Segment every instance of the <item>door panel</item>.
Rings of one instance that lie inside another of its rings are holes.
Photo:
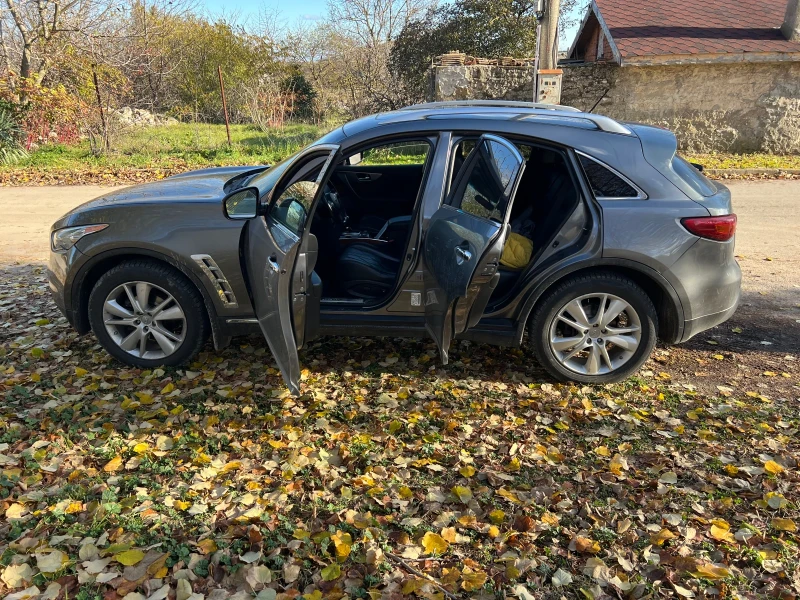
[[[524,160],[514,145],[502,138],[485,134],[478,140],[476,147],[460,170],[446,203],[431,217],[423,246],[425,265],[424,275],[426,327],[438,346],[443,363],[447,365],[449,348],[452,338],[478,322],[479,318],[473,314],[473,308],[481,311],[496,282],[497,269],[508,229],[508,220],[514,193],[524,168]]]
[[[332,169],[339,146],[322,145],[311,148],[299,155],[273,189],[266,215],[249,220],[245,234],[245,260],[256,314],[261,329],[290,392],[294,395],[299,395],[300,368],[298,350],[304,342],[317,334],[319,319],[319,304],[321,283],[312,271],[317,259],[317,240],[308,231],[315,206]],[[324,160],[314,181],[306,181],[301,174],[310,165],[317,165]]]
[[[373,215],[388,219],[392,217],[410,215],[413,211],[423,177],[424,164],[414,164],[412,165],[341,165],[334,171],[333,183],[339,193],[347,211],[355,222],[365,215]]]

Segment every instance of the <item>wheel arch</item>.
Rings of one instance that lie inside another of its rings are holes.
[[[167,266],[183,275],[188,280],[201,296],[208,320],[211,328],[214,345],[218,349],[227,345],[227,340],[220,330],[217,313],[212,300],[197,274],[192,271],[187,265],[165,254],[145,248],[122,248],[102,252],[90,258],[79,270],[71,284],[71,296],[76,330],[83,335],[91,330],[88,314],[89,295],[99,278],[110,269],[123,262],[136,259],[148,259]]]
[[[610,272],[628,278],[641,287],[650,298],[656,309],[659,321],[658,338],[667,343],[677,343],[682,337],[685,322],[683,307],[679,297],[672,285],[657,271],[641,263],[622,259],[607,259],[595,261],[589,264],[583,263],[571,265],[549,276],[530,291],[519,314],[517,322],[516,340],[517,344],[521,343],[531,315],[547,291],[567,278],[577,275],[584,275],[591,272]]]

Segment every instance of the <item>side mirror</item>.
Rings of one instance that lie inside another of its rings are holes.
[[[258,208],[259,192],[258,188],[252,187],[248,187],[234,192],[225,197],[223,201],[223,210],[226,217],[233,220],[244,220],[253,218],[258,215]]]

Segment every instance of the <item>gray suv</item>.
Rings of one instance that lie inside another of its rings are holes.
[[[471,101],[418,105],[349,122],[296,154],[271,167],[231,167],[200,170],[108,193],[71,211],[52,226],[49,277],[55,302],[79,333],[93,332],[109,353],[124,363],[141,367],[186,364],[211,335],[216,349],[227,346],[233,336],[261,330],[291,392],[299,393],[300,364],[297,350],[319,335],[432,337],[445,364],[453,337],[506,346],[530,345],[542,366],[556,379],[590,383],[616,382],[634,373],[649,356],[657,339],[677,344],[731,317],[740,297],[740,270],[734,258],[735,217],[729,191],[676,154],[676,138],[669,130],[618,121],[566,107],[523,103]]]

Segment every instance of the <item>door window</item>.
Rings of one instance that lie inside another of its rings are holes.
[[[430,149],[430,145],[427,141],[415,140],[390,143],[370,148],[361,152],[351,155],[347,160],[347,165],[372,166],[411,165],[424,165]]]
[[[269,209],[269,217],[284,226],[297,236],[301,237],[304,231],[316,197],[328,166],[335,153],[326,151],[323,153],[313,154],[306,160],[297,165],[293,165],[291,174],[287,176],[288,183],[273,201]]]
[[[490,138],[481,140],[475,150],[473,150],[465,163],[465,171],[460,173],[449,202],[450,205],[470,214],[487,219],[502,221],[516,181],[518,173],[524,161],[517,150],[512,146]],[[479,153],[473,157],[473,152]]]

